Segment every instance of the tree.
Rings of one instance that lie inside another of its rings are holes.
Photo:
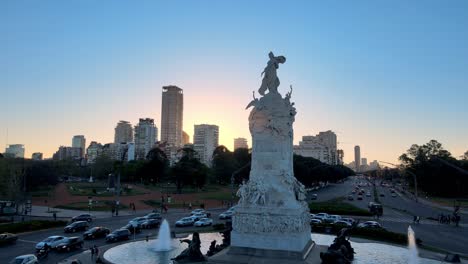
[[[466,151],[463,156],[462,159],[466,161],[468,161],[468,151]]]
[[[182,148],[181,151],[181,157],[179,161],[171,168],[171,172],[170,174],[172,179],[176,185],[177,190],[178,194],[182,192],[182,188],[186,185],[190,185],[194,186],[198,188],[202,188],[206,184],[206,180],[209,173],[209,168],[198,160],[196,157],[196,153],[193,149],[189,148]]]
[[[215,148],[213,152],[212,167],[213,174],[216,182],[220,184],[226,184],[230,183],[231,175],[235,171],[237,166],[236,161],[232,152],[228,150],[225,146],[222,145]]]

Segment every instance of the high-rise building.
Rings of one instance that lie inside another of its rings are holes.
[[[30,159],[35,160],[42,160],[43,158],[43,153],[39,152],[36,152],[32,154],[32,158]]]
[[[6,157],[19,158],[24,158],[25,153],[25,149],[23,144],[12,144],[8,145],[5,151],[5,155]]]
[[[337,150],[338,165],[343,165],[344,163],[344,150],[340,149]]]
[[[84,136],[82,135],[75,135],[72,140],[72,147],[75,148],[80,148],[81,150],[81,158],[83,158],[85,153],[86,144],[86,140]]]
[[[190,144],[190,138],[188,134],[184,131],[183,132],[182,137],[183,141],[182,139],[182,145],[184,146],[188,144]]]
[[[370,170],[375,170],[379,169],[380,165],[378,161],[377,160],[373,160],[375,161],[370,162],[369,167]]]
[[[154,147],[158,137],[158,132],[157,128],[154,123],[154,119],[148,118],[140,118],[138,123],[135,127],[135,135],[134,139],[135,143],[135,159],[140,160],[145,159],[150,150]]]
[[[247,139],[245,138],[235,138],[234,141],[234,150],[241,148],[249,149],[248,148]]]
[[[124,161],[128,160],[128,145],[133,143],[107,143],[109,144],[104,144],[102,148],[102,155],[109,159],[113,160]]]
[[[102,154],[102,150],[103,148],[102,144],[99,143],[95,141],[92,141],[88,147],[86,157],[87,155],[87,163],[89,164],[94,164],[98,156]]]
[[[133,142],[133,129],[131,124],[127,121],[122,121],[121,119],[115,128],[114,143],[126,143]]]
[[[168,147],[181,147],[183,144],[183,90],[176,86],[171,85],[169,86],[164,86],[162,93],[161,125],[161,141],[166,142]]]
[[[197,154],[201,162],[207,165],[207,166],[211,166],[213,152],[218,145],[219,137],[219,127],[216,125],[201,124],[201,125],[194,125],[193,147]]]
[[[67,159],[77,160],[81,159],[83,157],[82,153],[82,149],[79,147],[74,147],[60,146],[58,151],[53,155],[53,159],[56,160],[69,160]]]
[[[355,164],[356,172],[360,172],[361,161],[361,157],[360,146],[355,146],[354,150],[355,154]]]
[[[294,146],[294,154],[306,157],[311,157],[319,160],[327,164],[334,165],[338,164],[339,158],[338,159],[337,141],[337,137],[335,133],[329,130],[324,132],[321,132],[315,136],[304,136],[297,146]]]

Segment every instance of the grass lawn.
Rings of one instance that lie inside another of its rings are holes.
[[[225,200],[230,200],[232,197],[231,192],[226,190],[225,191],[211,192],[201,193],[198,195],[197,195],[199,199],[204,200],[216,200],[220,201]],[[235,196],[234,196],[234,200],[237,201],[239,197]]]
[[[114,201],[110,200],[106,201],[95,201],[95,202],[91,208],[92,209],[89,209],[88,204],[88,202],[83,202],[73,203],[62,205],[55,206],[54,208],[67,209],[76,210],[80,210],[87,211],[85,210],[96,211],[111,211],[114,204]],[[120,210],[127,209],[128,209],[128,206],[121,203],[120,204],[119,206]]]
[[[207,192],[216,192],[222,189],[222,188],[226,188],[226,186],[216,185],[208,185],[200,189],[190,186],[184,186],[182,189],[182,194],[200,193]],[[161,191],[164,193],[177,194],[177,190],[176,185],[172,184],[166,185],[168,184],[159,184],[153,185],[149,184],[149,185],[138,184],[138,186],[155,191]]]
[[[34,197],[45,197],[49,196],[49,192],[50,194],[54,189],[55,187],[51,185],[47,185],[49,186],[43,186],[36,188],[35,189],[35,190],[30,192],[31,196]]]
[[[114,196],[114,192],[107,191],[107,183],[97,182],[95,183],[68,183],[67,186],[69,192],[73,195],[82,196],[105,197],[109,197]],[[132,196],[139,195],[147,193],[133,188],[127,188],[128,184],[122,184],[122,190],[121,196]]]
[[[169,209],[170,210],[172,208],[188,208],[188,206],[189,202],[185,202],[173,201],[171,203],[167,204],[167,206]],[[160,209],[161,207],[161,201],[159,200],[144,200],[143,202],[148,205],[151,206],[156,209]],[[201,202],[199,201],[194,201],[196,202],[192,202],[192,206],[194,209],[200,206]]]
[[[313,213],[322,213],[320,212],[331,214],[343,215],[362,216],[372,216],[372,214],[368,211],[357,207],[353,205],[346,202],[343,202],[344,198],[338,198],[323,202],[312,202],[309,204],[310,212]]]

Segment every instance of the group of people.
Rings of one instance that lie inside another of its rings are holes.
[[[457,226],[458,226],[461,219],[460,215],[456,213],[452,214],[453,215],[449,214],[446,215],[441,213],[439,216],[438,220],[440,224],[449,224],[453,223]]]
[[[419,224],[420,222],[420,216],[418,216],[414,215],[413,218],[413,224]]]

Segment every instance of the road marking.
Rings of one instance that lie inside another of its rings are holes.
[[[29,243],[31,243],[36,244],[40,242],[36,241],[32,241],[28,240],[18,239],[18,241]]]

